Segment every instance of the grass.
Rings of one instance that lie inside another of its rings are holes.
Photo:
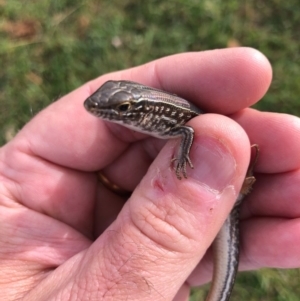
[[[105,0],[101,1],[91,0],[82,1],[76,0],[42,0],[36,1],[0,0],[0,146],[9,139],[40,110],[63,95],[89,80],[104,73],[141,64],[156,58],[183,51],[198,51],[235,45],[251,46],[260,50],[268,57],[274,68],[274,80],[268,93],[256,107],[262,110],[285,112],[300,116],[300,54],[299,50],[300,30],[300,12],[298,0],[281,1],[277,0],[262,1],[254,0],[245,1],[231,0],[226,1],[214,0],[177,0],[173,1]],[[283,271],[266,269],[258,272],[244,273],[239,274],[232,300],[251,300],[294,301],[299,299],[300,293],[299,282],[300,270]],[[204,293],[206,289],[195,292],[190,300],[194,300]]]

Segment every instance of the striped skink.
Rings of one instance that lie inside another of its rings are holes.
[[[165,139],[181,137],[181,142],[176,159],[171,160],[176,161],[175,166],[176,177],[180,180],[182,176],[187,178],[186,168],[187,164],[193,169],[193,166],[189,156],[190,149],[192,145],[194,136],[194,131],[192,127],[185,125],[189,120],[203,113],[203,112],[186,100],[175,95],[130,81],[107,81],[98,90],[85,100],[84,106],[88,112],[105,120],[117,123],[134,130],[148,134],[155,137]],[[229,300],[234,283],[238,267],[239,259],[239,206],[242,200],[249,191],[255,179],[252,175],[252,168],[249,168],[243,187],[239,194],[233,209],[218,234],[213,243],[214,257],[214,268],[212,284],[206,301],[225,301]]]

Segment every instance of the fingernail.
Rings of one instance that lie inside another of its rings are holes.
[[[236,166],[236,162],[233,156],[230,152],[228,148],[223,144],[219,140],[212,137],[203,137],[199,143],[194,143],[192,147],[191,156],[192,162],[194,166],[194,169],[188,169],[188,178],[191,179],[192,178],[208,186],[212,189],[217,189],[215,190],[221,191],[229,185],[233,183],[235,172]]]

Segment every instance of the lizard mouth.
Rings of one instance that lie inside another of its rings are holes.
[[[117,112],[110,107],[106,108],[100,107],[98,102],[92,99],[94,98],[90,97],[84,101],[84,106],[87,111],[93,115],[99,117],[104,118],[102,119],[113,120],[120,119],[118,112]]]

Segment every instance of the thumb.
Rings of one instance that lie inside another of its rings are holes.
[[[177,295],[176,300],[186,300],[188,292],[183,284],[202,258],[224,222],[233,205],[243,181],[248,165],[250,154],[249,139],[237,123],[223,116],[210,114],[206,114],[192,120],[190,124],[196,133],[190,156],[194,166],[194,170],[187,168],[188,179],[178,180],[169,163],[178,146],[178,141],[170,141],[163,149],[150,168],[148,172],[125,205],[115,222],[110,226],[84,254],[78,254],[69,264],[69,272],[62,286],[60,296],[75,294],[79,300],[171,300]],[[178,293],[182,287],[182,293]]]

